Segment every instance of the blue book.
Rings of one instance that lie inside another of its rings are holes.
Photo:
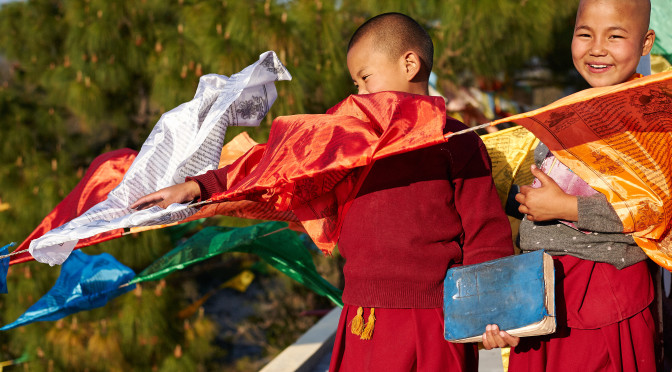
[[[554,270],[552,257],[541,250],[471,265],[448,269],[444,283],[444,335],[446,340],[453,342],[480,342],[487,324],[495,324],[512,335],[521,337],[547,334],[555,332]]]

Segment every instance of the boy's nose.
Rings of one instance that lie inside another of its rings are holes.
[[[603,41],[598,39],[593,42],[590,49],[590,54],[593,56],[603,56],[607,54],[607,51]]]

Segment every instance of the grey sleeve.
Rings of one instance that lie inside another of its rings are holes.
[[[590,196],[577,196],[578,218],[576,225],[579,229],[596,232],[611,233],[619,233],[623,232],[623,224],[613,208],[607,201],[605,195],[598,193]]]

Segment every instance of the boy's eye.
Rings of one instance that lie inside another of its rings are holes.
[[[615,39],[625,38],[623,36],[619,35],[611,35],[610,38]]]
[[[361,78],[363,79],[361,80],[366,81],[366,79],[371,75],[366,75]]]

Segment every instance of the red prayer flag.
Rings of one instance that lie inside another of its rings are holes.
[[[37,227],[18,247],[15,251],[26,250],[32,240],[41,236],[53,229],[60,226],[85,212],[94,205],[107,198],[108,193],[120,183],[124,175],[137,155],[136,151],[125,148],[104,153],[95,158],[78,184],[42,221]],[[122,236],[124,229],[117,229],[79,240],[76,249],[86,246],[95,244]],[[11,256],[10,265],[32,260],[33,258],[28,251]]]

